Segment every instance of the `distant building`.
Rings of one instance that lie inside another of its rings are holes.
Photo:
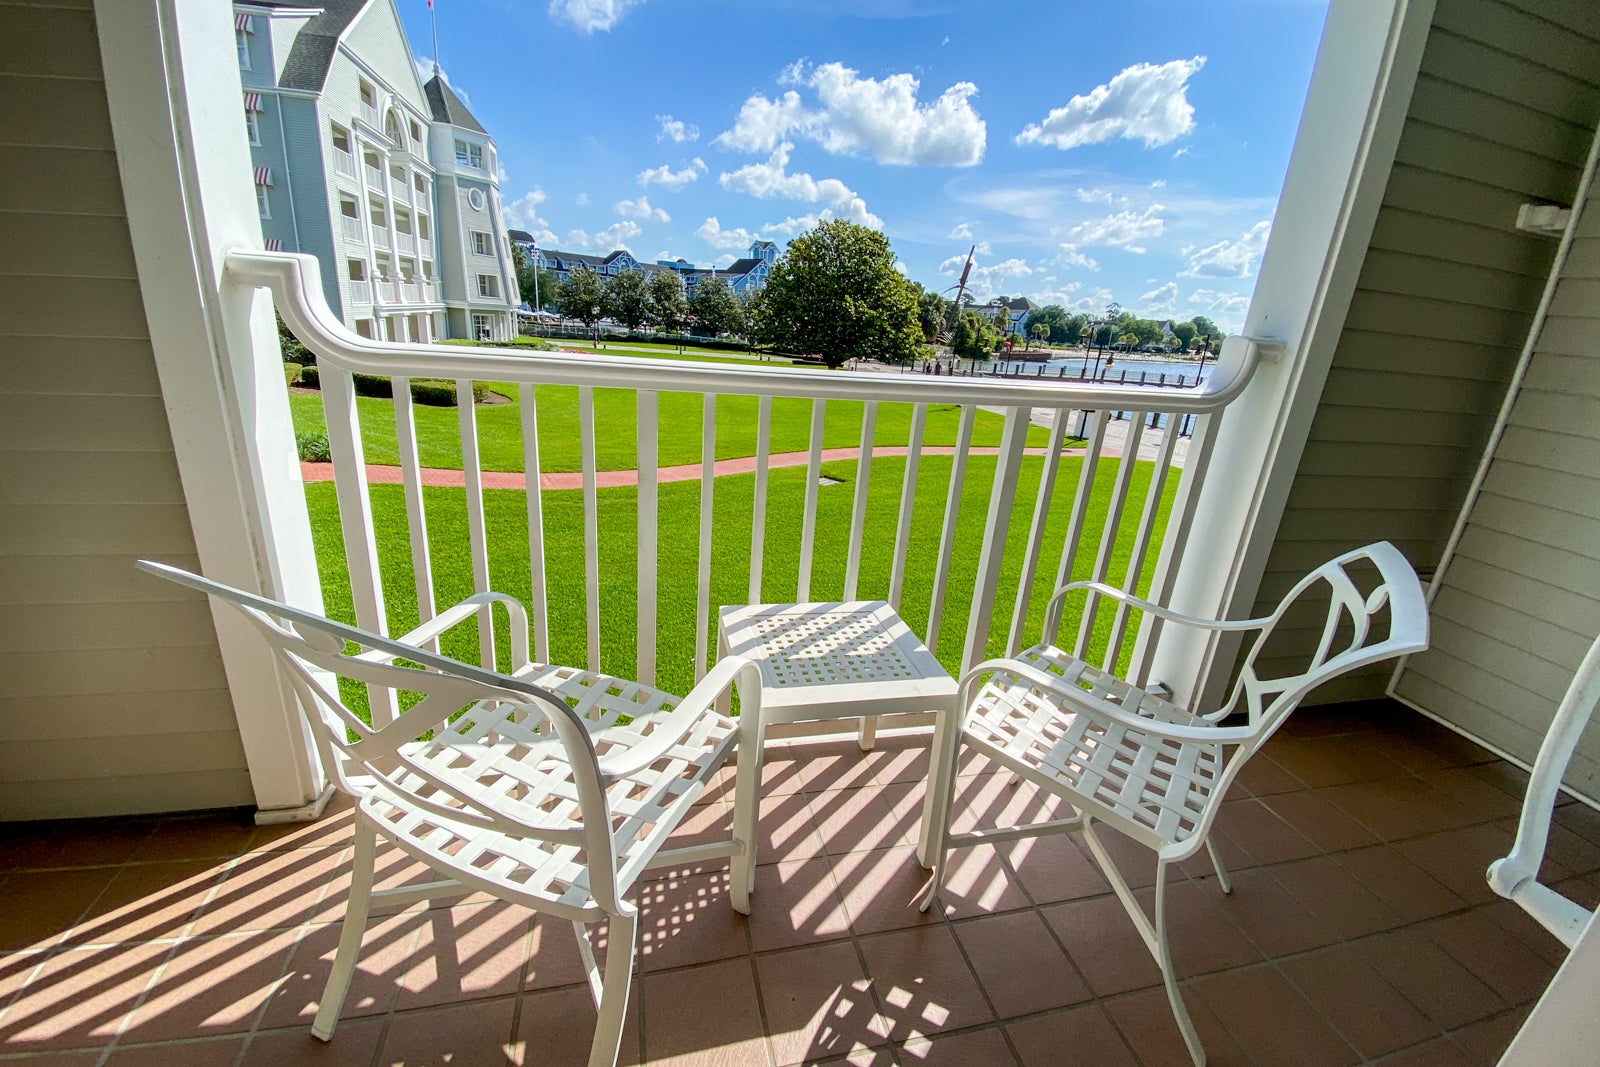
[[[1003,312],[1006,318],[1005,333],[1021,336],[1024,331],[1024,323],[1028,314],[1039,307],[1024,296],[1013,299],[1003,301],[998,298],[981,305],[975,303],[962,305],[964,309],[973,311],[981,317],[992,321],[998,319]]]
[[[367,337],[425,342],[442,337],[505,339],[515,336],[516,279],[502,221],[495,142],[441,77],[422,83],[393,0],[323,0],[315,4],[288,0],[241,0],[234,4],[236,44],[262,231],[267,247],[316,255],[327,302],[351,330]]]
[[[563,281],[575,270],[586,267],[605,278],[630,270],[642,272],[648,277],[660,270],[671,270],[682,276],[686,289],[692,290],[703,278],[719,277],[737,294],[747,294],[764,288],[771,268],[775,264],[778,254],[776,245],[770,241],[759,240],[751,244],[748,256],[737,260],[726,268],[700,268],[681,258],[643,263],[623,248],[604,256],[568,252],[540,247],[527,231],[515,229],[507,231],[509,242],[522,248],[534,265],[550,271]]]

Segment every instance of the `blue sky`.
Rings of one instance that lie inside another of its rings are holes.
[[[973,289],[1098,311],[1111,299],[1156,318],[1208,315],[1230,330],[1240,326],[1284,174],[1326,9],[1321,0],[1132,0],[1116,3],[991,2],[982,4],[884,0],[437,0],[440,60],[448,78],[499,142],[508,220],[552,247],[603,254],[620,245],[647,261],[668,256],[725,265],[758,236],[783,243],[819,218],[841,216],[883,228],[910,276],[935,290],[953,286],[966,250],[978,245]],[[417,56],[433,52],[426,0],[397,0]]]

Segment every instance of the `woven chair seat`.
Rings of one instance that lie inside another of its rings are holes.
[[[999,671],[988,680],[969,709],[965,726],[969,739],[1002,762],[1049,776],[1069,797],[1082,797],[1095,807],[1095,816],[1157,849],[1192,838],[1224,767],[1222,746],[1175,742],[1142,733],[1075,705],[1075,714],[1063,714],[1061,699],[1013,673]],[[1062,684],[1118,705],[1123,711],[1159,722],[1190,726],[1207,726],[1206,722],[1048,643],[1020,652],[1016,659],[1061,679]]]
[[[581,808],[567,751],[541,720],[517,719],[515,706],[480,701],[428,739],[403,746],[398,767],[375,781],[373,790],[362,802],[363,810],[386,827],[392,841],[419,860],[470,882],[491,883],[495,892],[537,908],[589,913],[599,910],[589,892],[588,863],[582,846],[517,835],[467,819],[455,820],[416,802],[418,795],[446,808],[459,807],[463,797],[485,802],[534,829],[575,829],[581,826]],[[736,723],[709,708],[699,713],[683,737],[645,770],[610,783],[606,790],[618,865],[625,871],[636,856],[652,854],[683,818],[736,741]],[[595,724],[591,733],[600,759],[616,758],[645,739],[680,702],[680,698],[637,682],[569,667],[530,665],[516,676],[550,690]]]

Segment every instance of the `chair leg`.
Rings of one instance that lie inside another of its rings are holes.
[[[961,721],[956,713],[946,712],[941,714],[936,726],[918,853],[919,862],[932,869],[932,875],[916,900],[919,910],[926,913],[934,902],[946,872],[950,833],[957,788],[957,774],[961,737]]]
[[[1231,893],[1231,880],[1226,869],[1223,864],[1211,839],[1207,835],[1206,848],[1214,867],[1221,890],[1225,894]]]
[[[1154,925],[1156,955],[1171,1008],[1187,1048],[1196,1067],[1205,1067],[1206,1056],[1178,987],[1172,962],[1166,927],[1165,900],[1167,862],[1161,861],[1157,866]]]
[[[634,965],[637,917],[612,914],[609,918],[607,954],[598,1005],[598,1018],[588,1063],[589,1067],[614,1067],[618,1058]]]
[[[357,961],[368,918],[375,865],[375,829],[359,812],[355,820],[355,835],[352,882],[334,962],[326,983],[312,1027],[312,1035],[322,1041],[330,1041],[337,1024]]]
[[[750,914],[750,895],[753,890],[757,858],[759,799],[764,733],[757,714],[749,714],[749,722],[743,713],[739,720],[740,736],[737,749],[733,836],[741,848],[730,860],[730,900],[735,912],[746,915]]]

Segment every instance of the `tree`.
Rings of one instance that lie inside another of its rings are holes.
[[[1172,324],[1171,330],[1180,343],[1180,351],[1186,351],[1197,335],[1197,330],[1195,324],[1191,322],[1178,322]]]
[[[553,303],[557,291],[561,283],[559,276],[552,271],[545,268],[535,266],[525,260],[517,266],[516,273],[521,299],[536,310]]]
[[[918,307],[918,319],[925,341],[931,342],[948,328],[950,309],[950,302],[937,292],[922,290],[917,297]]]
[[[1154,320],[1139,318],[1135,318],[1128,325],[1128,332],[1135,337],[1137,346],[1150,345],[1158,343],[1162,340],[1164,335],[1159,326]]]
[[[994,336],[985,321],[972,311],[963,311],[958,318],[952,333],[951,350],[956,357],[978,361],[988,359],[993,350]]]
[[[717,336],[724,333],[742,335],[745,330],[745,308],[740,299],[720,276],[701,279],[687,299],[688,312],[694,319],[695,332]]]
[[[1051,332],[1051,328],[1046,322],[1036,322],[1029,328],[1031,334],[1042,344],[1048,341]]]
[[[682,278],[676,270],[657,270],[648,280],[648,289],[650,318],[658,330],[665,333],[677,333],[683,325],[686,309]]]
[[[1202,316],[1195,316],[1191,322],[1197,335],[1209,336],[1214,340],[1224,336],[1224,332],[1209,318]]]
[[[589,268],[585,267],[571,272],[566,280],[560,283],[557,288],[554,303],[559,313],[565,317],[578,320],[592,329],[603,315],[603,288],[600,276]]]
[[[916,295],[906,278],[895,269],[895,255],[883,233],[843,220],[828,220],[793,240],[768,277],[758,335],[763,344],[820,355],[828,367],[838,367],[850,358],[873,358],[890,364],[915,359],[924,338]]]
[[[605,316],[623,324],[631,331],[639,330],[650,318],[651,305],[649,288],[642,272],[635,270],[625,270],[605,280],[602,293],[602,308]]]

